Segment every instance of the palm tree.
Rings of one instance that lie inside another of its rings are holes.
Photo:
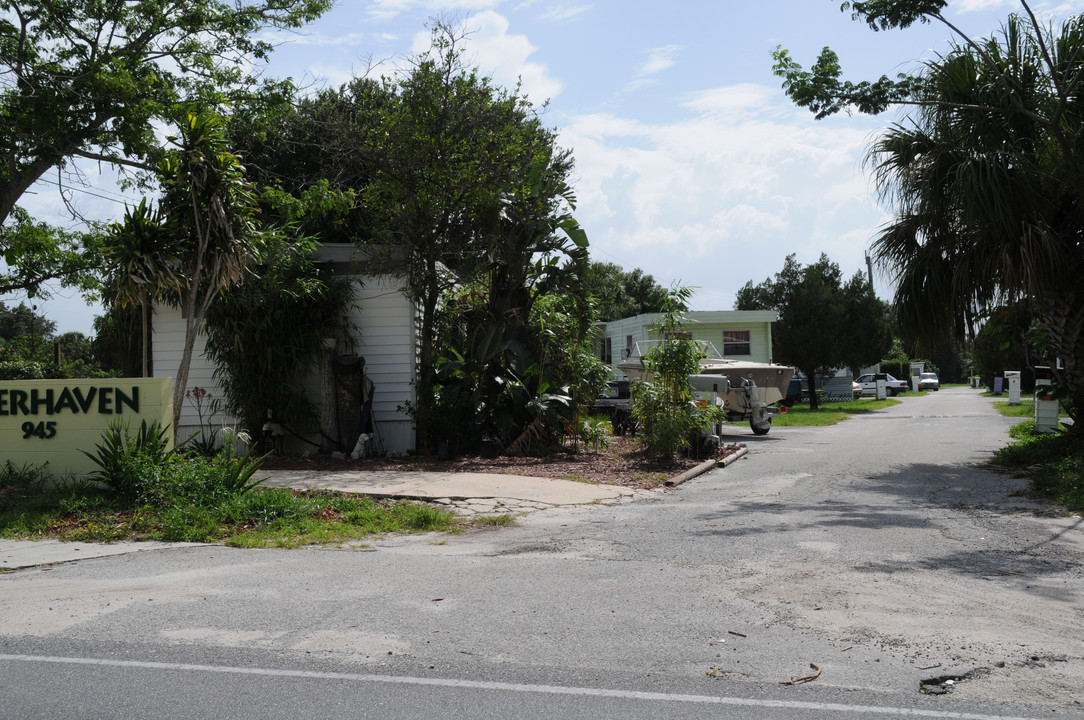
[[[196,337],[209,307],[223,289],[242,283],[261,253],[266,239],[254,224],[258,209],[254,185],[245,178],[245,169],[239,157],[228,150],[223,119],[214,114],[189,112],[181,125],[181,137],[175,141],[177,147],[167,153],[159,164],[158,173],[164,188],[162,211],[171,228],[177,234],[180,282],[176,299],[186,321],[184,346],[173,389],[173,429],[177,429]]]
[[[896,215],[875,240],[873,249],[881,266],[897,275],[895,303],[902,331],[919,340],[941,337],[947,329],[961,336],[988,310],[1009,301],[1027,300],[1038,328],[1046,335],[1048,351],[1065,364],[1058,377],[1072,398],[1071,414],[1084,407],[1084,291],[1080,290],[1084,259],[1084,169],[1080,161],[1084,147],[1084,15],[1065,22],[1057,32],[1041,25],[1029,11],[1028,17],[1010,16],[999,34],[987,40],[955,43],[949,52],[926,65],[910,116],[893,126],[872,146],[869,157],[881,195],[895,205]]]
[[[143,198],[137,207],[126,209],[124,220],[111,226],[102,251],[114,291],[114,303],[122,309],[134,305],[140,310],[141,332],[140,346],[141,352],[142,377],[148,377],[149,311],[151,302],[160,298],[164,292],[177,292],[181,286],[179,260],[171,247],[174,237],[158,210],[151,208]]]

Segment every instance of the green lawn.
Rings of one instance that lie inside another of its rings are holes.
[[[773,426],[779,427],[796,426],[827,426],[836,424],[852,416],[871,412],[895,405],[902,401],[895,399],[878,400],[874,398],[860,398],[856,400],[838,402],[834,401],[821,403],[816,411],[812,411],[807,404],[796,405],[791,407],[788,412],[775,416],[772,421]]]

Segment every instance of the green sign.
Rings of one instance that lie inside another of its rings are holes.
[[[119,422],[137,432],[141,422],[158,421],[161,426],[167,427],[172,421],[172,378],[134,379],[128,377],[96,380],[45,380],[0,382],[0,462],[10,461],[15,465],[47,466],[54,475],[83,475],[97,468],[81,451],[93,452],[110,425]]]

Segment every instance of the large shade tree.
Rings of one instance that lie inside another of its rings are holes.
[[[757,285],[747,282],[736,294],[735,310],[775,310],[780,315],[772,330],[773,359],[796,367],[810,379],[841,367],[859,367],[879,361],[891,343],[884,305],[875,295],[860,271],[845,282],[839,267],[823,254],[816,263],[803,267],[793,255],[787,256],[781,272]],[[810,407],[818,408],[816,393],[810,393]]]
[[[42,235],[42,227],[20,217],[9,223],[23,194],[49,171],[58,170],[57,180],[66,183],[73,160],[84,159],[138,171],[153,171],[161,144],[155,125],[175,119],[178,105],[197,96],[231,99],[248,104],[282,95],[286,83],[263,83],[245,72],[253,61],[265,60],[274,45],[259,33],[267,28],[296,28],[314,19],[331,6],[332,0],[27,0],[0,0],[0,227],[0,251],[10,270],[0,277],[0,290],[38,291],[45,280],[69,277],[93,267],[94,255],[83,255],[76,237],[55,231]]]
[[[556,132],[544,126],[530,102],[517,90],[502,89],[467,63],[459,31],[439,23],[433,28],[431,49],[410,58],[395,77],[356,78],[340,87],[299,99],[292,114],[276,116],[245,112],[233,122],[235,146],[261,184],[274,184],[296,197],[313,183],[324,182],[332,190],[353,192],[358,201],[351,211],[317,233],[322,238],[364,245],[373,270],[403,273],[408,293],[418,306],[417,404],[411,407],[419,448],[431,449],[454,429],[477,440],[496,425],[511,443],[518,423],[494,420],[526,396],[520,407],[543,396],[544,376],[558,364],[543,362],[544,331],[534,326],[535,302],[546,293],[568,294],[579,306],[576,316],[585,333],[590,315],[585,305],[586,237],[570,215],[574,199],[567,180],[573,165],[570,153],[556,147]],[[449,422],[450,405],[464,405],[464,423]],[[448,374],[455,375],[456,391],[448,384]],[[565,384],[550,377],[553,388]]]
[[[948,329],[961,337],[992,307],[1025,300],[1050,352],[1064,363],[1058,374],[1070,398],[1072,415],[1084,407],[1084,293],[1080,280],[1084,267],[1084,140],[1084,15],[1056,25],[1043,23],[1025,0],[993,37],[974,39],[959,32],[944,15],[946,0],[875,0],[843,4],[875,30],[904,28],[916,22],[939,22],[952,29],[957,40],[913,75],[862,83],[843,82],[837,57],[827,47],[810,71],[803,70],[783,49],[776,52],[776,69],[790,98],[822,117],[849,107],[878,113],[897,103],[909,107],[904,119],[892,124],[872,145],[870,159],[881,194],[894,205],[895,216],[874,240],[873,249],[883,266],[896,272],[896,310],[902,329],[917,338],[934,338]]]
[[[396,98],[383,115],[379,170],[369,190],[388,211],[386,241],[405,252],[410,292],[420,308],[416,421],[420,448],[430,446],[429,430],[439,419],[433,416],[438,312],[443,298],[455,287],[481,272],[500,273],[503,239],[509,239],[509,224],[494,221],[515,217],[530,225],[551,211],[553,200],[523,189],[524,183],[545,157],[544,173],[550,176],[532,181],[551,193],[559,191],[572,164],[567,155],[553,154],[554,132],[544,128],[526,97],[500,88],[466,64],[460,39],[451,28],[436,26],[431,49],[415,58],[411,71],[389,85]]]
[[[612,321],[647,313],[658,313],[663,312],[667,302],[668,293],[667,289],[658,284],[652,275],[644,273],[639,267],[627,271],[615,263],[598,261],[592,261],[585,278],[588,291],[595,299],[598,318],[602,321]]]

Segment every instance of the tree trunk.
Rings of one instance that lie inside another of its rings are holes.
[[[422,319],[420,337],[416,425],[416,445],[418,450],[430,450],[430,424],[433,420],[433,391],[435,382],[433,337],[438,290],[435,280],[430,280],[427,284],[422,301]],[[430,278],[436,278],[435,263],[429,262],[429,268],[431,273]]]
[[[142,374],[141,377],[145,378],[149,377],[148,358],[148,349],[149,330],[148,326],[149,300],[143,299],[140,304],[141,335],[140,348]]]
[[[338,417],[338,408],[335,391],[334,362],[336,343],[334,338],[325,338],[321,362],[321,452],[327,454],[344,449],[339,446],[340,440]]]
[[[815,383],[815,372],[804,369],[802,369],[802,373],[806,376],[807,380],[808,393],[809,397],[809,408],[811,411],[815,411],[819,409],[817,394]]]
[[[196,298],[194,294],[189,294],[185,306],[186,315],[184,344],[181,359],[174,379],[173,394],[173,430],[175,442],[178,438],[179,423],[181,414],[195,341],[199,330],[199,320],[196,316]]]
[[[24,193],[51,168],[57,165],[60,161],[60,157],[51,156],[47,158],[40,158],[33,163],[23,168],[23,170],[12,178],[0,183],[0,224],[4,223]]]

